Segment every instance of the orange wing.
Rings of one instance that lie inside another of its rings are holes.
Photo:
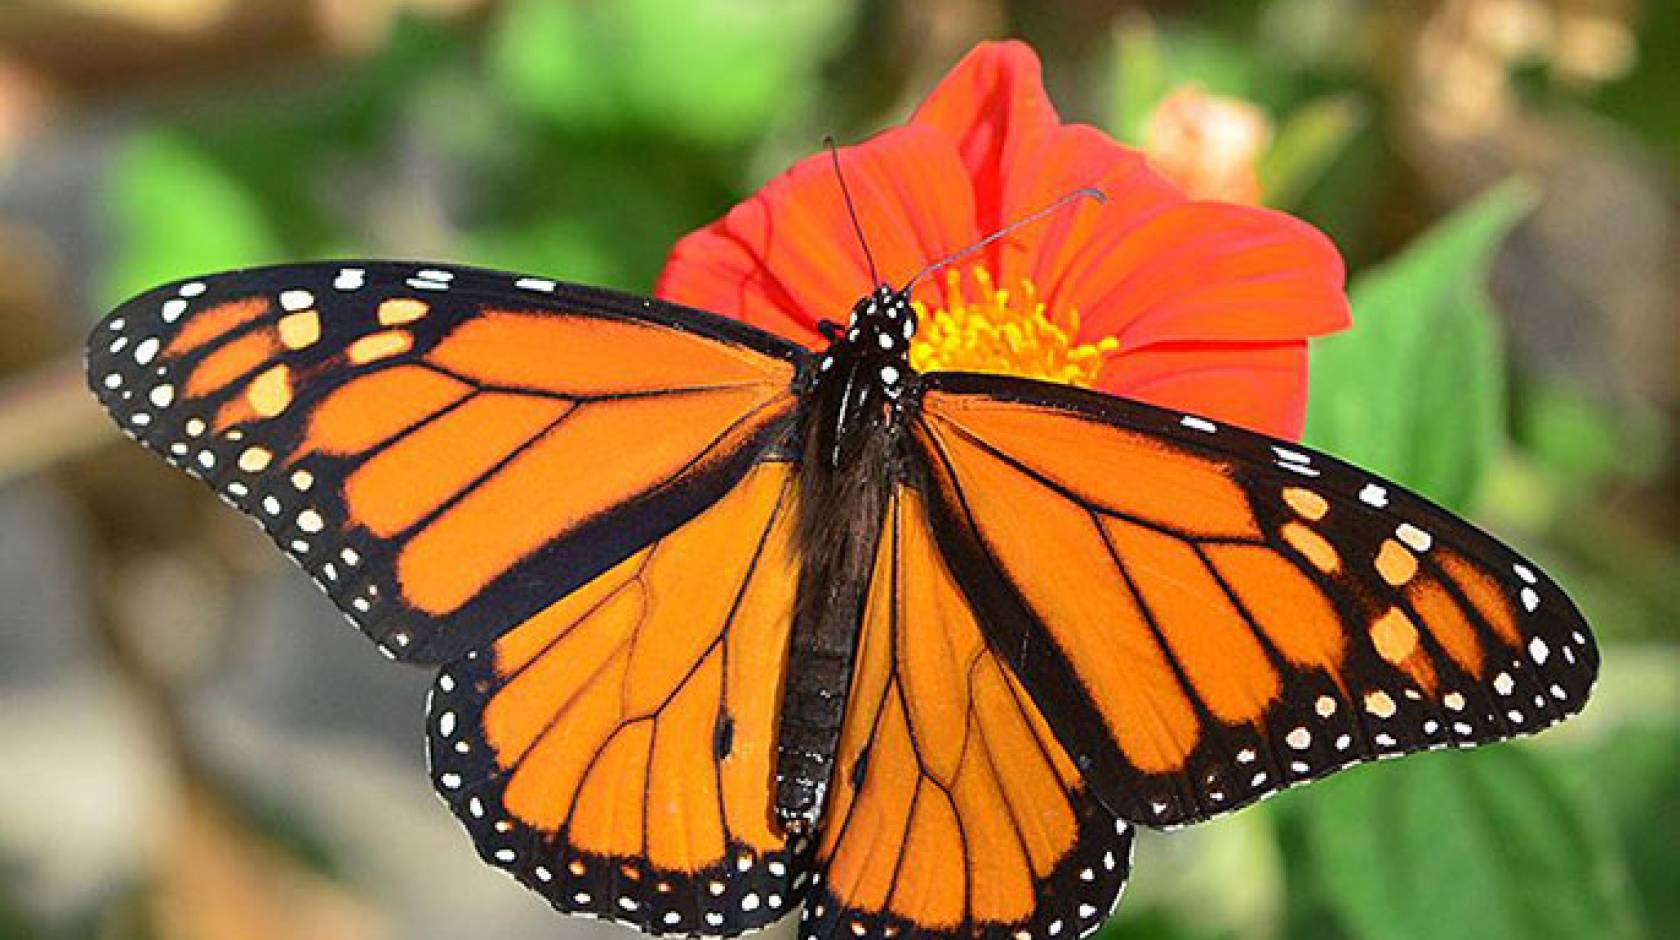
[[[440,662],[485,643],[699,512],[734,484],[784,431],[795,402],[790,389],[800,350],[711,315],[615,293],[481,271],[375,264],[294,266],[238,272],[160,289],[122,305],[90,337],[89,382],[123,429],[257,519],[278,545],[306,569],[359,627],[397,659]]]
[[[933,541],[921,494],[901,487],[890,506],[872,581],[826,814],[819,829],[814,889],[805,907],[801,935],[815,938],[1024,936],[1074,939],[1099,925],[1117,901],[1129,869],[1133,829],[1099,804],[1011,670],[990,647]]]
[[[753,469],[733,491],[692,521],[633,555],[487,646],[443,668],[429,702],[431,762],[435,785],[471,833],[484,859],[509,871],[560,909],[625,922],[655,933],[733,935],[774,921],[796,905],[806,886],[806,856],[772,826],[772,764],[795,581],[791,471],[785,463],[764,463]]]
[[[916,432],[932,475],[931,510],[940,544],[995,648],[1003,652],[1102,803],[1136,823],[1171,825],[1208,819],[1283,788],[1365,760],[1423,749],[1476,744],[1532,733],[1581,709],[1593,684],[1598,658],[1585,622],[1561,590],[1508,548],[1426,501],[1332,458],[1207,421],[1078,390],[996,377],[930,376]]]

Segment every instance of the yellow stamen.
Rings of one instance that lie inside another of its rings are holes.
[[[961,272],[952,269],[947,275],[947,307],[929,311],[922,302],[913,302],[919,328],[910,348],[910,365],[918,371],[966,371],[1006,374],[1089,387],[1094,384],[1107,358],[1119,350],[1119,340],[1108,336],[1094,343],[1075,343],[1080,324],[1078,310],[1067,308],[1052,312],[1039,298],[1033,281],[1022,279],[1017,292],[995,288],[988,270],[976,266],[969,271],[980,299],[972,303],[966,299]]]

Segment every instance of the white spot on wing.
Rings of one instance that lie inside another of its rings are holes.
[[[148,337],[137,344],[133,353],[134,360],[137,364],[146,365],[153,361],[161,347],[160,341],[154,337]]]
[[[1432,544],[1432,537],[1426,532],[1408,523],[1402,523],[1396,528],[1395,533],[1398,538],[1414,550],[1420,553],[1428,551]]]

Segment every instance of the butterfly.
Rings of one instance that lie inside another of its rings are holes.
[[[1525,736],[1581,709],[1599,660],[1583,617],[1554,582],[1490,536],[1401,487],[1296,444],[1085,389],[998,375],[914,372],[906,355],[918,324],[907,289],[872,289],[814,351],[726,318],[646,298],[534,277],[416,264],[353,262],[258,268],[168,285],[128,301],[92,330],[89,384],[124,431],[255,519],[388,658],[438,667],[427,716],[431,778],[484,857],[559,908],[665,934],[727,936],[767,925],[801,905],[805,938],[1081,937],[1115,906],[1130,870],[1134,827],[1195,824],[1362,761]]]

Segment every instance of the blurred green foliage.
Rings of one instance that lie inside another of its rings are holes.
[[[1355,278],[1349,290],[1357,328],[1314,342],[1311,352],[1312,385],[1305,441],[1421,492],[1462,513],[1504,439],[1505,395],[1502,349],[1485,289],[1494,250],[1532,204],[1535,197],[1519,184],[1507,184],[1453,215],[1394,259]]]
[[[254,263],[339,255],[427,256],[647,291],[671,242],[748,193],[787,140],[844,108],[827,76],[856,13],[838,0],[570,3],[516,0],[502,5],[481,45],[418,18],[402,23],[381,55],[328,81],[290,89],[283,109],[254,99],[159,119],[134,132],[111,163],[104,201],[112,248],[102,279],[109,300],[176,277]],[[1277,138],[1260,165],[1270,202],[1300,212],[1336,237],[1353,265],[1354,330],[1316,345],[1307,441],[1405,483],[1462,513],[1490,505],[1543,541],[1559,515],[1630,473],[1626,433],[1599,404],[1566,384],[1538,384],[1510,397],[1499,316],[1486,291],[1493,256],[1538,198],[1527,182],[1501,184],[1393,252],[1391,220],[1375,209],[1400,179],[1381,94],[1335,50],[1340,5],[1255,0],[1161,23],[1124,17],[1113,31],[1105,124],[1119,139],[1140,142],[1144,120],[1161,96],[1184,81],[1260,103],[1277,119]],[[1123,907],[1105,935],[1115,940],[1208,940],[1281,936],[1343,940],[1663,937],[1680,919],[1672,872],[1680,865],[1680,719],[1669,711],[1570,750],[1503,746],[1471,754],[1432,755],[1355,771],[1250,812],[1273,814],[1282,923],[1212,928],[1182,900],[1144,898]],[[1673,546],[1656,546],[1640,557],[1647,586],[1630,588],[1622,567],[1558,537],[1540,548],[1566,585],[1579,586],[1608,643],[1638,633],[1675,641],[1673,627],[1650,627],[1672,608]],[[1674,5],[1650,4],[1648,18],[1665,22],[1638,70],[1588,103],[1660,148],[1677,154],[1673,45],[1680,33]],[[1654,443],[1641,452],[1647,474],[1666,458]],[[0,937],[12,929],[0,904]]]

